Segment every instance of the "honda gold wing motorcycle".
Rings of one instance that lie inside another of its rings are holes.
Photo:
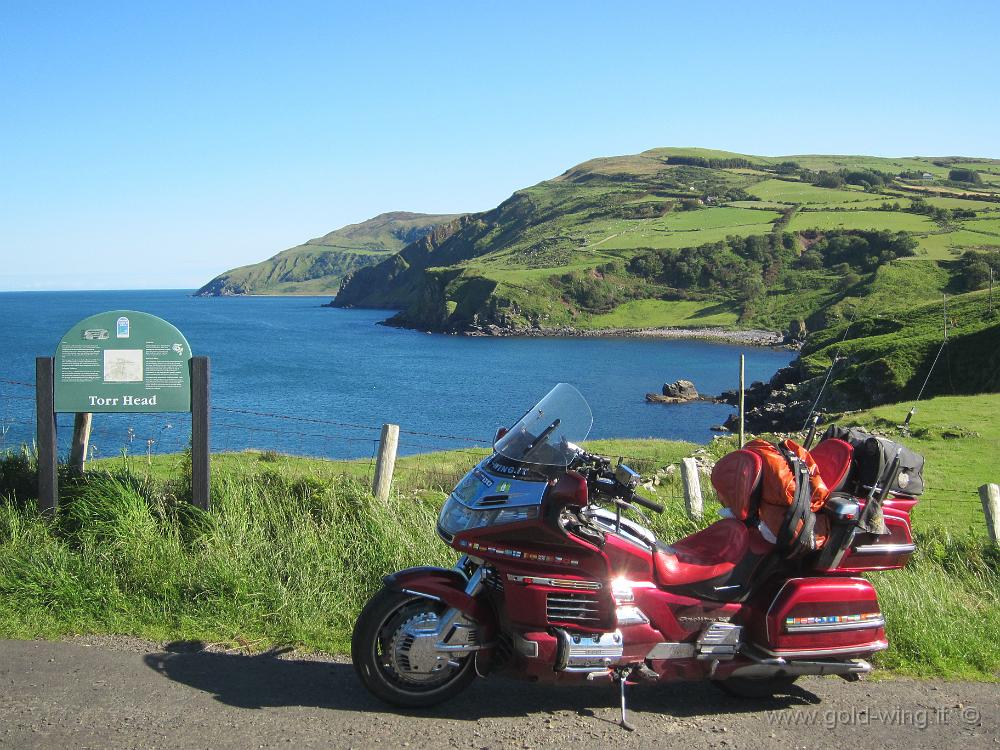
[[[503,671],[529,680],[550,682],[607,681],[620,691],[622,725],[626,727],[625,684],[642,681],[709,680],[737,696],[762,697],[786,688],[801,675],[837,675],[852,681],[871,670],[868,658],[888,645],[875,588],[858,573],[903,568],[914,550],[909,513],[921,488],[922,459],[899,446],[855,431],[832,429],[810,452],[788,440],[776,446],[757,440],[719,460],[711,476],[722,506],[721,519],[681,540],[666,543],[655,536],[639,509],[662,513],[662,505],[637,494],[641,476],[626,466],[578,447],[592,427],[591,409],[576,388],[562,382],[508,430],[500,430],[492,452],[461,480],[442,508],[436,530],[443,541],[462,554],[454,568],[418,567],[392,573],[364,608],[353,632],[352,657],[361,682],[379,699],[403,707],[430,706],[455,696],[477,676]]]

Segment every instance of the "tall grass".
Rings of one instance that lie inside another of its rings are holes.
[[[879,657],[879,664],[906,673],[952,677],[984,677],[996,679],[1000,674],[1000,654],[995,646],[1000,640],[1000,547],[973,533],[956,536],[937,528],[916,532],[917,552],[904,570],[871,574],[887,624],[891,649]]]
[[[121,633],[156,639],[188,638],[230,643],[289,644],[337,652],[347,651],[353,620],[386,573],[415,564],[451,565],[457,555],[435,536],[435,520],[444,494],[429,491],[396,496],[382,506],[357,479],[332,476],[321,480],[283,474],[266,461],[243,463],[214,477],[210,513],[196,509],[182,497],[186,488],[154,479],[125,462],[65,484],[63,501],[56,519],[39,517],[33,500],[0,488],[0,566],[0,635],[8,637],[55,637],[71,633]],[[1000,662],[995,646],[1000,640],[1000,549],[979,537],[953,537],[942,531],[925,531],[918,536],[918,552],[907,570],[873,574],[887,622],[892,649],[879,657],[880,665],[908,674],[996,679]],[[699,524],[687,519],[680,504],[668,502],[667,512],[650,520],[663,539],[676,539],[713,520],[715,503],[706,503],[706,518]],[[31,464],[10,454],[0,458],[0,475],[15,481]],[[673,494],[673,476],[661,488],[661,499]]]
[[[387,572],[415,564],[450,564],[456,556],[434,534],[437,504],[414,498],[381,507],[364,487],[350,478],[327,484],[288,479],[269,471],[220,477],[213,485],[211,513],[204,513],[125,468],[94,474],[68,491],[54,523],[10,498],[0,504],[0,632],[17,637],[53,636],[70,632],[116,632],[160,638],[199,638],[214,641],[244,640],[301,644],[337,652],[347,649],[350,631],[359,610]]]

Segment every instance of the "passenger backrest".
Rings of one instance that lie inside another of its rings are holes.
[[[834,492],[843,490],[848,480],[851,471],[854,448],[844,440],[831,438],[823,440],[810,451],[810,453],[818,466],[820,474],[829,490]]]
[[[736,519],[746,521],[758,500],[761,481],[763,463],[759,454],[748,450],[736,450],[722,457],[716,464],[711,473],[711,480],[721,504],[729,510]]]

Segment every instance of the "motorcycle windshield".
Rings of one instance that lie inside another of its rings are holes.
[[[500,455],[511,460],[525,463],[554,466],[567,466],[576,454],[577,448],[572,444],[584,440],[590,432],[593,422],[591,409],[582,395],[577,389],[566,383],[559,383],[540,401],[531,409],[502,437],[494,445],[494,450]]]

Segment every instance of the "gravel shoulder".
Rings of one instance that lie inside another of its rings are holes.
[[[464,695],[438,708],[417,713],[392,710],[366,694],[347,659],[320,655],[235,653],[188,643],[156,644],[123,637],[91,637],[60,641],[0,641],[0,748],[269,748],[273,747],[360,748],[380,747],[485,748],[586,747],[784,748],[842,748],[846,746],[889,748],[1000,747],[1000,695],[997,684],[898,679],[850,684],[836,678],[804,678],[786,695],[764,703],[732,699],[707,684],[640,685],[629,689],[631,718],[638,730],[628,734],[617,725],[617,693],[608,685],[549,687],[494,677],[476,681]]]

